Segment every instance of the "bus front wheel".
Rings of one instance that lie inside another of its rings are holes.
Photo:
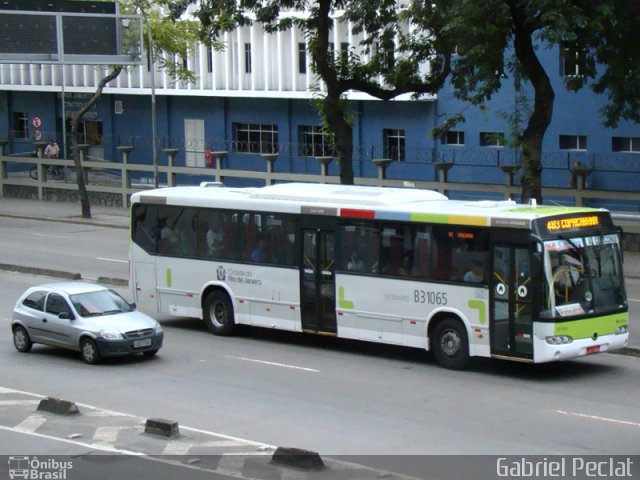
[[[431,342],[432,349],[437,363],[443,367],[451,369],[460,370],[468,368],[470,361],[468,339],[466,330],[461,322],[452,318],[446,318],[438,323],[434,328],[433,335]]]
[[[230,335],[234,329],[235,325],[233,307],[229,298],[225,293],[219,291],[215,291],[207,295],[204,305],[203,316],[208,329],[215,335],[225,336]]]

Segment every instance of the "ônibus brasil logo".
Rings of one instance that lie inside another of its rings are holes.
[[[71,461],[61,461],[49,458],[42,460],[37,457],[19,456],[9,456],[8,461],[10,479],[41,480],[67,480],[67,471],[73,468]]]
[[[217,269],[217,279],[220,281],[224,281],[226,276],[225,268],[223,266],[219,266]]]

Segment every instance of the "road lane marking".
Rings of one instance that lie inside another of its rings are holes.
[[[34,233],[32,233],[33,236],[41,237],[54,238],[65,239],[72,238],[69,236],[65,236],[48,234]]]
[[[584,414],[576,412],[571,412],[556,410],[556,413],[563,415],[576,417],[616,424],[636,427],[640,427],[640,423],[636,422],[629,421],[591,415]]]
[[[107,261],[111,262],[124,263],[128,263],[128,260],[124,260],[108,258],[104,257],[95,257],[97,261],[98,260]]]
[[[640,299],[637,299],[629,298],[626,300],[633,302],[640,302]]]
[[[304,371],[314,373],[319,373],[320,370],[292,365],[275,362],[266,361],[257,359],[253,359],[245,357],[229,356],[227,357],[256,363],[285,368]]]
[[[20,423],[13,428],[18,431],[26,433],[32,433],[36,431],[40,426],[46,423],[47,419],[44,415],[34,414],[25,419]]]
[[[102,426],[104,427],[97,427],[92,438],[92,440],[98,443],[106,444],[110,445],[115,444],[118,434],[124,427]]]

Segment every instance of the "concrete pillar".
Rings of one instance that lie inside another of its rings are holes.
[[[386,177],[386,170],[389,165],[392,161],[392,159],[388,158],[380,158],[378,159],[373,159],[372,161],[378,168],[378,179],[383,181]]]
[[[273,182],[272,177],[273,170],[273,166],[278,157],[278,154],[270,154],[264,153],[260,155],[267,163],[267,172],[266,185],[272,185]]]
[[[321,166],[321,177],[325,177],[327,176],[328,172],[328,168],[330,164],[334,158],[333,156],[318,156],[320,157],[315,157],[318,162],[320,162]],[[323,178],[320,181],[320,183],[326,183]]]
[[[173,168],[175,164],[175,158],[180,149],[174,148],[166,148],[162,150],[164,151],[168,157],[168,163],[167,182],[169,187],[172,187],[176,185],[175,178],[175,173],[173,172]]]
[[[438,190],[444,195],[448,195],[448,191],[445,186],[448,180],[448,170],[454,166],[454,162],[435,162],[434,165],[437,175],[437,179],[441,186]]]
[[[126,167],[121,169],[121,192],[122,206],[127,208],[128,204],[128,194],[127,190],[131,187],[130,175],[130,171]],[[128,165],[129,161],[129,156],[134,147],[127,145],[126,145],[116,147],[122,154],[122,160],[123,166]]]

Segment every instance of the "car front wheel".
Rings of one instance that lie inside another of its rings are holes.
[[[15,348],[20,352],[29,352],[31,349],[33,344],[26,330],[20,326],[16,326],[13,331],[13,339]]]
[[[101,356],[96,343],[92,339],[88,338],[83,338],[80,345],[81,349],[81,354],[84,361],[89,364],[98,364],[101,360]]]

